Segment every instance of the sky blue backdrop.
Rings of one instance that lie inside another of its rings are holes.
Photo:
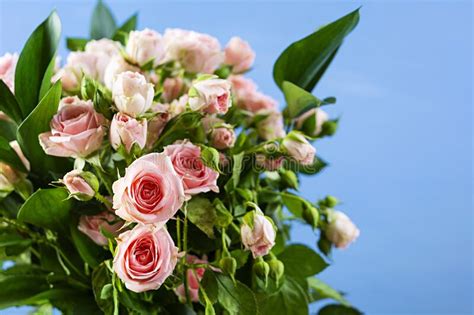
[[[136,10],[140,12],[140,28],[147,26],[162,31],[167,27],[184,27],[216,35],[224,45],[232,35],[238,35],[248,40],[257,53],[257,61],[250,76],[257,81],[261,89],[281,101],[282,97],[271,76],[273,62],[288,44],[310,33],[317,27],[348,13],[362,4],[360,25],[346,42],[315,92],[318,97],[337,96],[337,105],[329,110],[333,116],[342,115],[340,129],[335,137],[316,143],[319,154],[331,163],[331,167],[316,178],[304,178],[301,193],[313,200],[330,192],[344,201],[340,209],[346,211],[361,228],[361,237],[349,250],[335,252],[333,265],[320,276],[334,286],[347,292],[349,300],[369,314],[472,314],[473,286],[472,143],[472,6],[471,1],[367,2],[258,2],[209,2],[205,3],[137,1],[110,1],[120,22]],[[82,37],[88,33],[90,14],[95,1],[20,1],[0,0],[0,52],[19,51],[32,30],[54,7],[58,10],[63,22],[63,34]],[[294,232],[295,240],[314,245],[315,239],[310,230],[298,226]],[[61,50],[64,57],[66,51],[63,43]]]

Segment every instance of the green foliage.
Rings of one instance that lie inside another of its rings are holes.
[[[167,124],[165,128],[161,134],[159,139],[154,146],[154,151],[165,146],[173,143],[177,140],[184,139],[188,139],[195,143],[203,143],[205,139],[205,135],[203,127],[201,122],[202,114],[198,112],[185,112],[170,120]]]
[[[203,197],[195,196],[188,202],[187,211],[188,219],[194,224],[210,238],[214,238],[214,232],[213,227],[216,225],[217,219],[216,209],[208,198]]]
[[[288,118],[294,118],[313,108],[319,107],[321,105],[321,101],[316,97],[309,92],[291,82],[283,81],[282,86],[282,90],[284,94],[287,105],[288,113]]]
[[[102,0],[99,0],[94,10],[92,17],[90,31],[90,36],[92,39],[111,38],[115,34],[116,28],[116,23],[114,18],[108,6],[105,5]]]
[[[23,172],[27,172],[27,171],[24,165],[19,157],[10,145],[8,140],[0,136],[0,161],[1,161],[8,164],[18,170]]]
[[[329,265],[318,254],[311,249],[304,245],[297,244],[293,244],[286,247],[282,253],[278,255],[278,259],[282,261],[285,266],[285,274],[293,277],[297,279],[305,279],[309,277],[319,273]]]
[[[72,238],[73,243],[78,251],[78,252],[81,257],[89,266],[93,267],[97,267],[107,256],[107,252],[105,251],[87,236],[78,230],[77,225],[77,220],[71,220],[70,231]]]
[[[318,300],[327,298],[332,299],[346,306],[350,306],[349,302],[343,297],[341,293],[331,287],[327,284],[320,280],[316,278],[308,278],[307,280],[310,291],[310,302]]]
[[[23,117],[22,110],[15,97],[3,80],[0,80],[0,111],[2,111],[17,123],[20,123]]]
[[[66,45],[69,50],[74,51],[84,51],[86,45],[89,40],[84,38],[74,38],[68,37],[66,40]]]
[[[334,304],[330,304],[323,307],[318,313],[318,315],[361,315],[362,313],[356,309],[348,306]]]
[[[282,285],[277,291],[271,294],[262,294],[258,295],[258,303],[261,314],[286,315],[286,314],[299,315],[307,315],[309,311],[308,308],[308,302],[306,296],[305,290],[299,285],[297,281],[292,278],[287,276]]]

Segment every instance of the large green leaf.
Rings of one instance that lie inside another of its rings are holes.
[[[4,120],[0,119],[0,133],[3,137],[9,141],[15,140],[16,138],[16,133],[17,127],[16,123],[11,120]]]
[[[316,252],[304,245],[298,244],[294,244],[286,247],[282,253],[278,255],[278,259],[282,261],[285,267],[285,274],[299,279],[305,279],[318,273],[325,269],[328,265]]]
[[[289,118],[294,118],[313,108],[321,106],[321,101],[316,97],[309,92],[288,81],[283,81],[282,88],[285,98],[287,105],[287,111]]]
[[[32,172],[44,175],[54,172],[59,173],[71,168],[70,163],[67,159],[50,156],[46,155],[39,142],[38,137],[40,133],[50,130],[50,122],[52,118],[57,111],[61,95],[61,84],[57,81],[37,106],[18,128],[18,141],[24,153],[31,163]]]
[[[210,238],[214,238],[214,234],[213,227],[216,225],[217,219],[216,209],[215,208],[208,198],[196,196],[189,201],[187,207],[187,216],[190,221],[194,224]]]
[[[20,123],[22,119],[22,114],[20,106],[17,101],[15,97],[6,84],[0,79],[0,111],[3,111],[8,116],[16,122]]]
[[[121,34],[126,33],[128,33],[136,29],[137,25],[137,21],[138,15],[137,13],[133,15],[122,24],[116,31],[113,37],[114,40],[119,41],[123,38],[122,37]]]
[[[90,35],[92,39],[111,38],[115,34],[116,28],[116,23],[114,18],[109,8],[104,4],[102,0],[99,0],[94,10],[92,17],[91,24]]]
[[[24,165],[19,157],[14,150],[10,145],[8,140],[0,136],[0,161],[2,161],[10,165],[16,169],[23,172],[27,172],[27,171]]]
[[[216,281],[218,286],[217,299],[221,305],[225,308],[230,315],[253,315],[258,314],[258,308],[256,298],[252,291],[245,285],[238,281],[234,284],[232,280],[227,276],[220,274],[215,274]]]
[[[331,304],[323,307],[318,313],[318,315],[361,315],[362,313],[358,310],[354,308],[347,306],[335,304]]]
[[[78,230],[77,225],[77,220],[72,220],[70,226],[70,230],[73,242],[78,252],[81,257],[86,263],[92,267],[97,267],[106,257],[107,252],[103,248],[99,246],[95,243],[87,236]]]
[[[25,119],[38,103],[42,82],[46,71],[57,50],[61,29],[60,19],[54,10],[47,19],[43,23],[39,25],[29,38],[24,47],[21,53],[16,67],[15,78],[15,94],[21,109],[22,117]]]
[[[18,220],[32,224],[36,226],[60,232],[64,234],[68,234],[69,230],[70,211],[73,205],[73,201],[69,199],[67,190],[63,188],[53,188],[51,189],[39,189],[25,201],[18,214]]]
[[[282,285],[275,293],[269,294],[262,294],[258,296],[258,300],[261,314],[284,315],[290,314],[295,315],[307,315],[309,312],[308,307],[308,303],[304,289],[299,285],[297,281],[287,276]]]
[[[306,90],[311,91],[321,78],[329,64],[334,57],[336,52],[342,43],[344,38],[354,29],[359,20],[359,9],[325,26],[308,36],[290,45],[279,57],[274,65],[273,74],[276,83],[281,89],[284,81],[289,81]]]
[[[331,287],[327,284],[320,280],[316,278],[308,278],[307,280],[310,291],[310,302],[318,300],[327,298],[332,299],[344,305],[349,306],[350,304],[342,295],[341,293]]]

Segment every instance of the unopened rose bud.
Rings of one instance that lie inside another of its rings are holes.
[[[326,206],[330,208],[334,208],[338,203],[339,205],[339,201],[336,197],[332,196],[327,196],[324,201]]]
[[[124,145],[127,152],[130,153],[132,149],[134,144],[136,144],[142,150],[145,146],[147,138],[147,119],[138,120],[127,115],[122,113],[117,113],[113,117],[109,133],[111,146],[116,150],[121,146],[119,145]]]
[[[237,264],[236,260],[232,257],[231,256],[227,256],[220,259],[219,264],[220,269],[224,272],[223,273],[228,275],[232,277],[234,276],[237,268]]]
[[[76,170],[72,170],[65,175],[62,181],[68,190],[72,197],[78,200],[83,201],[87,201],[92,199],[95,195],[98,190],[99,186],[99,182],[97,178],[93,173],[84,171]]]
[[[285,149],[289,156],[294,159],[302,165],[311,165],[314,161],[314,156],[316,152],[315,148],[311,145],[301,133],[296,131],[291,131],[285,138],[282,143],[283,148]]]
[[[305,206],[303,210],[303,218],[311,227],[316,228],[319,220],[319,213],[316,208],[315,208],[311,206]]]
[[[327,136],[331,136],[334,135],[337,130],[338,126],[338,123],[335,121],[327,121],[323,124],[322,128],[321,135]]]
[[[270,218],[264,216],[262,212],[258,208],[258,211],[254,211],[247,213],[244,217],[244,221],[241,226],[241,234],[242,242],[246,249],[251,251],[254,258],[267,255],[275,243],[276,233],[275,228]]]
[[[273,259],[271,259],[268,263],[270,270],[270,274],[269,272],[270,277],[276,281],[278,285],[279,282],[282,278],[284,274],[284,264],[279,260],[275,258]]]
[[[255,59],[255,52],[251,48],[248,42],[245,41],[238,37],[233,37],[226,46],[225,51],[225,63],[232,66],[232,72],[236,73],[240,73],[250,69]]]
[[[334,211],[329,214],[329,223],[325,231],[325,234],[328,240],[329,240],[338,248],[345,248],[351,243],[357,239],[360,233],[359,229],[357,227],[350,219],[347,215],[342,212],[338,211]]]
[[[212,129],[210,136],[211,140],[211,144],[216,148],[221,150],[226,149],[233,147],[236,139],[234,130],[232,126],[228,124],[224,124]]]
[[[270,270],[269,263],[265,262],[260,256],[256,261],[253,266],[253,271],[257,277],[263,281],[266,287],[268,280],[268,278]]]
[[[112,93],[114,101],[119,111],[129,115],[135,117],[144,113],[152,106],[154,95],[153,85],[147,82],[145,78],[142,74],[136,72],[126,71],[118,75],[113,85]]]

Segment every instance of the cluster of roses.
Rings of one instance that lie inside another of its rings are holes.
[[[280,139],[282,156],[271,158],[259,152],[254,160],[268,170],[275,170],[281,167],[285,158],[291,158],[302,165],[312,165],[316,151],[301,132],[285,132],[283,118],[276,101],[258,91],[256,85],[241,74],[252,67],[255,55],[248,43],[234,36],[222,52],[218,40],[206,34],[178,29],[167,29],[163,36],[152,30],[130,31],[126,46],[108,39],[94,40],[87,43],[83,51],[71,52],[62,68],[56,70],[53,81],[60,80],[66,97],[62,98],[57,113],[51,121],[51,130],[39,136],[40,144],[48,155],[76,158],[76,169],[66,174],[62,180],[72,196],[80,200],[100,199],[110,209],[98,215],[81,217],[77,228],[103,247],[109,240],[103,235],[104,231],[116,236],[117,244],[114,260],[114,270],[130,290],[140,292],[159,288],[172,273],[181,256],[166,228],[166,223],[175,217],[179,209],[186,209],[185,202],[196,194],[220,191],[217,182],[219,173],[201,160],[201,147],[185,139],[164,147],[161,153],[153,152],[154,146],[168,122],[186,111],[200,112],[209,145],[219,150],[221,164],[227,163],[226,150],[234,146],[236,138],[234,127],[222,118],[233,104],[249,116],[262,116],[255,128],[260,138],[265,141]],[[83,170],[83,162],[109,145],[118,153],[134,161],[125,169],[125,174],[112,184],[113,199],[102,197],[99,192],[100,183],[95,174]],[[242,244],[257,258],[267,255],[275,242],[276,229],[271,219],[266,217],[255,204],[254,209],[243,218],[240,229]],[[327,237],[338,247],[345,247],[358,236],[359,231],[343,213],[335,212],[326,232]],[[113,115],[110,120],[96,110],[94,102],[81,96],[85,78],[95,81],[113,104]],[[13,80],[17,55],[8,54],[0,59],[0,78],[14,91]],[[314,117],[316,124],[311,136],[318,136],[328,115],[319,108],[308,111],[296,120],[295,129],[301,129],[307,118]],[[197,301],[199,284],[206,269],[199,267],[188,271],[188,291],[192,300]],[[0,172],[0,191],[13,183],[18,174],[9,174],[3,163]],[[201,258],[185,253],[187,263],[208,264],[206,257]],[[181,285],[174,289],[180,298],[184,296],[185,287]],[[13,144],[20,156],[19,148]]]

